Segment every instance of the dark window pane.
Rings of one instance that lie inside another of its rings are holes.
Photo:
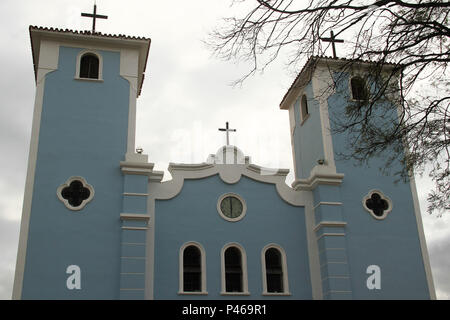
[[[200,292],[201,290],[201,273],[197,272],[184,272],[183,277],[184,284],[183,288],[184,292]]]
[[[354,77],[351,79],[351,83],[352,97],[354,100],[367,100],[368,98],[365,81],[360,77]]]
[[[193,246],[188,246],[190,247],[185,248],[183,254],[183,290],[186,292],[196,292],[201,291],[201,252],[197,247]]]
[[[302,120],[304,120],[309,113],[308,108],[307,99],[306,95],[303,95],[301,101],[301,106]]]
[[[389,209],[389,205],[387,201],[381,198],[381,196],[377,193],[373,193],[371,197],[367,201],[366,199],[366,204],[367,208],[371,209],[374,214],[379,217],[381,217],[385,211]]]
[[[94,55],[90,54],[86,54],[81,58],[80,65],[80,78],[85,78],[98,79],[99,71],[99,59]]]
[[[242,292],[242,276],[241,274],[227,273],[226,278],[226,292]]]
[[[232,196],[228,196],[223,199],[220,205],[222,213],[229,218],[236,218],[240,216],[241,215],[243,210],[243,206],[241,202],[238,198]]]
[[[274,248],[269,248],[265,253],[266,274],[267,290],[269,292],[284,292],[283,283],[283,277],[281,257],[280,251]]]
[[[82,182],[78,180],[75,180],[71,182],[69,186],[62,189],[61,194],[62,197],[67,200],[72,207],[77,207],[81,205],[83,201],[89,198],[90,194],[90,193],[89,189],[85,188],[82,183]]]
[[[241,254],[240,250],[234,247],[229,247],[225,252],[225,272],[226,292],[243,292],[242,285],[242,273]]]

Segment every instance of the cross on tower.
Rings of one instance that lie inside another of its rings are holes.
[[[87,13],[81,13],[81,16],[86,17],[88,17],[93,18],[92,33],[95,33],[95,29],[96,21],[97,18],[102,19],[107,19],[108,17],[109,16],[101,15],[97,14],[97,8],[95,3],[94,5],[94,10],[93,14]]]
[[[225,144],[229,145],[229,132],[236,132],[236,129],[231,129],[229,128],[229,124],[230,123],[226,122],[226,128],[221,128],[217,129],[220,131],[225,131],[226,133],[226,139],[227,143]]]
[[[341,39],[336,39],[334,34],[332,30],[330,32],[331,35],[330,38],[318,38],[321,40],[326,42],[330,42],[332,43],[333,57],[333,58],[337,58],[336,51],[335,43],[342,43],[345,41]]]

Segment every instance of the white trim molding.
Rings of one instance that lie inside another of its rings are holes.
[[[305,206],[305,192],[302,190],[297,191],[293,189],[286,184],[286,177],[289,172],[289,169],[276,169],[266,168],[252,164],[211,164],[207,163],[193,164],[178,164],[170,163],[168,169],[173,179],[162,182],[163,176],[159,171],[149,172],[149,181],[150,187],[149,197],[156,199],[166,200],[171,199],[178,195],[182,190],[185,179],[200,179],[210,177],[218,174],[223,181],[228,184],[234,184],[239,182],[243,175],[255,181],[274,184],[278,194],[284,201],[294,206]]]
[[[326,236],[344,236],[347,234],[343,233],[324,233],[320,235],[316,238],[317,241]]]
[[[42,55],[35,64],[36,80],[36,89],[30,141],[29,148],[27,171],[21,218],[19,242],[18,247],[12,297],[15,300],[21,299],[27,247],[28,239],[28,235],[34,187],[36,166],[39,143],[39,137],[45,85],[46,75],[58,69],[59,53],[59,44],[55,42],[45,40],[40,42],[39,47],[39,51]],[[32,49],[38,51],[38,47]]]
[[[335,89],[332,85],[330,88],[330,84],[334,82],[331,71],[328,66],[318,66],[316,70],[313,72],[311,81],[314,99],[318,102],[319,106],[320,121],[322,137],[324,157],[325,163],[334,168],[335,168],[334,152],[329,115],[328,98],[335,93]]]
[[[200,243],[194,241],[185,242],[181,247],[179,251],[179,288],[178,295],[208,295],[206,282],[207,281],[206,272],[206,253],[203,247]],[[184,291],[184,262],[183,258],[184,254],[184,250],[192,245],[198,249],[199,249],[201,257],[201,291],[195,292],[197,291],[188,292],[190,291]]]
[[[412,194],[414,210],[415,212],[416,221],[421,249],[422,255],[428,286],[430,297],[432,300],[436,300],[436,293],[433,278],[430,262],[426,240],[423,228],[422,217],[421,215],[419,202],[415,180],[414,173],[411,171],[409,181]]]
[[[318,204],[314,205],[313,210],[314,210],[320,206],[324,205],[339,206],[340,206],[344,203],[340,202],[332,202],[324,201],[320,201]]]
[[[422,254],[422,258],[424,265],[426,276],[430,297],[432,300],[436,300],[436,292],[434,284],[432,272],[426,240],[424,230],[421,211],[419,201],[416,184],[414,169],[409,172],[409,184],[412,195],[414,211],[421,249]],[[402,115],[401,105],[397,105],[397,114],[400,119]],[[405,155],[408,155],[408,148],[404,144],[404,151]],[[394,83],[398,83],[398,77],[394,78]],[[395,95],[390,101],[397,101]]]
[[[60,201],[69,209],[75,211],[79,211],[81,210],[93,199],[94,195],[94,189],[91,185],[87,183],[86,179],[80,176],[72,176],[64,183],[60,185],[57,189],[57,196]],[[63,198],[61,193],[63,189],[70,186],[70,184],[74,181],[80,181],[82,184],[84,188],[88,189],[90,193],[88,198],[82,201],[80,205],[75,207],[71,205],[67,199]]]
[[[320,229],[324,227],[342,227],[342,228],[346,227],[347,223],[346,222],[336,221],[321,221],[314,227],[314,231],[316,232]]]
[[[150,219],[150,215],[148,214],[144,214],[126,213],[121,213],[120,216],[120,220],[138,220],[149,221]]]
[[[133,161],[121,161],[120,163],[120,167],[123,174],[145,175],[151,176],[151,175],[155,173],[155,171],[153,171],[154,164],[152,163]]]
[[[238,194],[229,192],[224,194],[220,196],[217,202],[217,210],[221,217],[225,220],[231,222],[235,222],[239,221],[244,218],[245,215],[247,210],[247,206],[245,200],[239,195]],[[241,214],[237,217],[233,218],[228,217],[222,212],[221,207],[221,202],[227,197],[232,197],[236,198],[241,202],[242,206],[242,210]]]
[[[378,220],[382,220],[386,218],[388,214],[392,211],[393,205],[392,200],[388,197],[381,191],[376,189],[373,189],[369,191],[369,192],[362,200],[362,204],[364,208],[364,209],[370,213],[372,217]],[[387,201],[388,205],[388,207],[383,213],[380,217],[374,214],[373,210],[368,208],[365,202],[371,198],[373,194],[378,194],[381,198],[383,200]]]
[[[221,253],[221,295],[232,295],[237,296],[246,295],[250,295],[248,288],[248,283],[247,262],[247,258],[245,250],[239,243],[233,242],[232,243],[228,243],[222,248]],[[242,292],[226,292],[225,265],[225,251],[232,247],[233,247],[239,250],[241,255],[242,280]]]
[[[330,185],[334,185],[339,186],[342,182],[345,174],[336,173],[336,168],[328,165],[316,165],[311,171],[310,176],[306,179],[301,179],[295,180],[292,184],[293,190],[303,190],[307,191],[314,190],[319,184]]]
[[[139,53],[138,49],[121,48],[120,53],[120,73],[121,77],[128,81],[130,86],[129,99],[128,122],[127,145],[127,154],[134,154],[135,150],[136,117],[136,106],[137,102],[136,100],[139,94],[139,76],[138,72],[139,60]]]
[[[283,248],[277,244],[273,243],[267,245],[262,249],[261,253],[262,273],[262,277],[263,291],[262,295],[271,296],[282,296],[291,295],[289,288],[288,274],[287,261],[286,254]],[[283,292],[268,292],[267,289],[266,263],[265,254],[267,250],[272,248],[275,249],[280,253],[281,259],[282,274],[283,288]]]

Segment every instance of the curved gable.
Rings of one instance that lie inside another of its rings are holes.
[[[150,193],[153,198],[163,200],[167,200],[176,197],[181,191],[183,187],[185,179],[203,179],[214,175],[218,175],[222,181],[228,184],[235,184],[239,182],[243,176],[247,177],[255,181],[265,183],[274,184],[278,194],[284,201],[294,206],[304,206],[304,200],[303,191],[295,191],[284,182],[289,171],[288,169],[274,169],[266,168],[251,164],[210,164],[206,163],[196,164],[178,164],[170,163],[169,170],[172,176],[172,180],[161,182],[162,176],[160,173],[156,173],[150,180]]]

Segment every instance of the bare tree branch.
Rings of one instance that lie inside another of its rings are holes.
[[[450,73],[448,68],[450,61],[450,2],[442,0],[374,0],[368,3],[360,0],[310,0],[306,5],[304,1],[288,0],[253,0],[256,5],[242,18],[235,17],[224,20],[224,25],[215,30],[207,42],[217,56],[227,60],[242,60],[251,62],[250,70],[235,82],[239,84],[258,71],[262,71],[278,58],[287,59],[287,65],[295,70],[310,57],[326,55],[320,39],[333,30],[337,37],[344,37],[346,42],[343,55],[349,61],[342,70],[351,70],[352,62],[371,61],[373,66],[370,71],[371,90],[370,97],[366,102],[347,106],[345,117],[335,120],[334,131],[345,132],[352,137],[348,154],[342,155],[363,162],[388,150],[393,151],[386,159],[386,170],[401,157],[405,169],[397,174],[406,179],[412,170],[423,173],[426,166],[431,167],[430,175],[434,181],[436,189],[429,195],[429,213],[450,208],[450,171],[449,167],[450,141]],[[379,110],[384,105],[398,106],[398,120],[394,124],[388,114],[394,110],[383,110],[387,116],[380,116]],[[386,65],[390,66],[390,72],[386,73]],[[334,79],[334,87],[339,79]],[[404,155],[405,144],[408,151]],[[388,98],[389,104],[383,103]]]

